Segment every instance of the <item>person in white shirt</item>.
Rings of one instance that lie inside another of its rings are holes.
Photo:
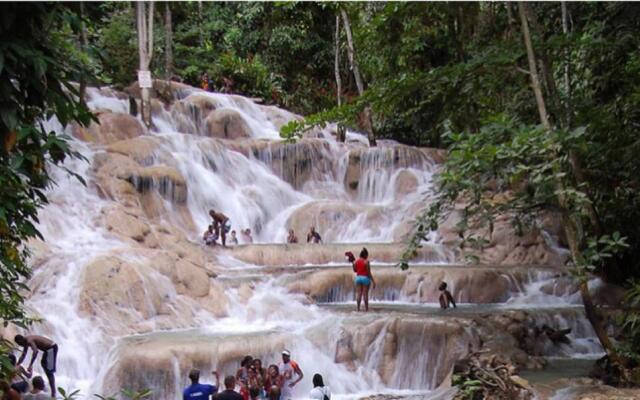
[[[323,379],[321,375],[316,373],[313,377],[313,382],[314,388],[310,391],[309,396],[310,399],[325,400],[331,400],[331,395],[330,388],[324,385]]]

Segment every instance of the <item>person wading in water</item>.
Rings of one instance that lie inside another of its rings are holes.
[[[368,303],[369,289],[371,285],[375,290],[375,281],[371,273],[370,266],[368,259],[368,252],[366,248],[363,248],[358,259],[353,262],[353,271],[356,273],[355,282],[357,294],[357,309],[359,312],[362,300],[364,298],[365,311],[368,311]],[[350,258],[353,258],[352,254]]]

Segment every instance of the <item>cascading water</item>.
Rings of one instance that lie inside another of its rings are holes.
[[[553,279],[554,271],[491,270],[450,265],[455,255],[433,233],[418,265],[405,275],[390,267],[402,251],[402,245],[383,244],[397,242],[408,232],[412,217],[423,207],[438,166],[424,150],[382,141],[379,148],[369,149],[363,136],[349,132],[350,143],[338,143],[325,131],[315,138],[287,144],[279,140],[278,127],[297,116],[274,107],[260,106],[242,97],[208,93],[185,87],[175,91],[176,102],[154,108],[154,126],[147,134],[128,143],[99,146],[74,140],[73,145],[89,161],[71,160],[65,165],[86,178],[90,184],[83,186],[60,171],[54,173],[58,185],[48,192],[51,203],[43,209],[39,226],[47,242],[37,246],[29,307],[46,322],[34,326],[34,331],[51,337],[60,345],[58,386],[80,388],[84,394],[113,392],[123,386],[138,389],[149,385],[157,399],[177,399],[192,365],[232,375],[244,353],[262,357],[264,364],[277,363],[279,351],[286,346],[304,369],[305,378],[294,393],[301,398],[311,389],[310,376],[319,371],[340,399],[382,393],[418,394],[435,398],[454,362],[474,339],[464,326],[476,303],[501,303],[506,309],[531,299],[550,305],[558,296],[536,297],[543,281]],[[350,268],[340,263],[348,243],[368,243],[380,285],[372,294],[374,313],[364,315],[347,312],[345,302],[352,300]],[[258,244],[224,252],[201,248],[200,236],[209,222],[208,209],[215,209],[229,215],[234,230],[251,229]],[[111,89],[89,89],[88,105],[95,110],[128,113],[128,102]],[[459,312],[442,317],[436,310],[437,283],[447,280],[457,300],[466,303]],[[288,254],[281,253],[289,229],[294,229],[302,243],[309,226],[315,226],[329,245],[315,247],[293,246]],[[568,314],[556,324],[570,324],[580,340],[592,337],[578,313]],[[231,140],[211,137],[212,126],[223,126],[225,137],[245,129],[245,136]],[[562,355],[599,351],[588,343],[578,348],[564,348]],[[499,282],[499,290],[489,293],[483,282]],[[423,350],[422,356],[415,357],[416,345]],[[545,313],[538,319],[553,324]]]

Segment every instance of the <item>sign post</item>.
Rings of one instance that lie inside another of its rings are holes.
[[[138,73],[138,79],[139,87],[142,88],[152,88],[152,83],[151,74],[149,70],[139,70]]]

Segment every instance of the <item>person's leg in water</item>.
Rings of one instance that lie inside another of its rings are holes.
[[[225,247],[226,247],[226,228],[223,224],[220,230],[221,232],[221,238],[222,246]]]
[[[52,398],[55,398],[56,396],[55,383],[55,377],[53,372],[49,372],[51,371],[45,369],[45,373],[47,377],[49,384]]]
[[[357,311],[360,311],[360,309],[363,293],[364,285],[360,284],[356,284],[357,298]]]
[[[363,286],[364,296],[365,312],[369,311],[368,310],[368,303],[369,289],[369,285],[361,285]]]

